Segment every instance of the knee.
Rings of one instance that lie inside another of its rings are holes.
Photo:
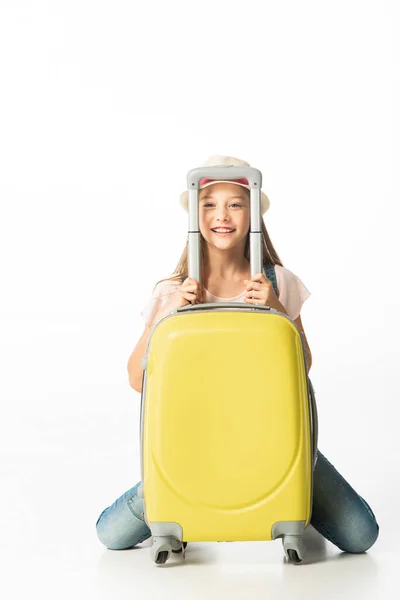
[[[340,546],[343,551],[351,553],[363,553],[370,549],[377,540],[379,533],[379,526],[374,517],[368,514],[365,518],[359,518],[346,528],[346,532],[343,538],[341,546]]]
[[[105,518],[106,514],[109,509],[109,507],[102,511],[98,518],[96,522],[96,530],[97,536],[101,543],[109,549],[114,549],[116,550],[121,549],[120,541],[110,525],[109,519]]]
[[[137,528],[130,527],[130,524],[110,513],[107,507],[99,516],[96,523],[96,533],[99,540],[107,549],[114,550],[123,550],[131,548],[144,541],[150,537],[151,533],[146,526],[140,526]]]
[[[121,541],[113,532],[101,527],[97,526],[96,527],[97,536],[99,540],[107,549],[114,550],[121,550],[126,548],[122,545],[121,546]]]
[[[133,548],[136,544],[126,545],[123,539],[114,534],[112,531],[108,531],[97,527],[97,536],[99,540],[107,549],[112,550],[125,550],[131,548]],[[138,543],[143,540],[138,540]]]

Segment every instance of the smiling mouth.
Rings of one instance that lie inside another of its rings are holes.
[[[226,236],[234,232],[236,230],[224,231],[217,231],[213,229],[210,230],[217,235],[222,236]]]

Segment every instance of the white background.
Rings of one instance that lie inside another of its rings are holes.
[[[1,558],[10,599],[35,590],[45,598],[86,593],[86,597],[111,598],[117,593],[159,593],[176,598],[195,582],[192,597],[242,596],[251,588],[253,598],[301,588],[308,597],[381,597],[398,560],[399,428],[398,424],[399,250],[399,45],[395,1],[280,2],[238,1],[167,2],[2,0],[0,11],[0,250],[1,254],[0,341],[2,419],[0,423],[1,477]],[[186,188],[186,173],[214,154],[238,156],[260,169],[271,206],[263,219],[284,266],[299,276],[312,293],[301,313],[314,361],[310,373],[316,392],[320,425],[320,449],[374,509],[381,530],[378,541],[368,554],[335,561],[340,551],[327,542],[326,557],[297,569],[283,563],[281,544],[192,544],[192,556],[199,558],[176,571],[154,566],[147,550],[123,552],[108,551],[96,537],[95,523],[100,512],[140,479],[139,430],[140,395],[128,386],[127,361],[144,327],[140,309],[148,302],[155,282],[172,274],[187,240],[187,215],[179,205],[179,194]]]

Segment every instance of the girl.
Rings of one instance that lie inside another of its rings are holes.
[[[249,231],[250,225],[250,195],[248,183],[246,179],[233,181],[215,180],[201,180],[199,194],[199,214],[202,288],[198,281],[188,277],[187,244],[175,271],[176,275],[157,283],[153,291],[153,296],[142,312],[146,322],[145,330],[128,361],[129,383],[137,392],[141,392],[143,370],[141,364],[152,330],[159,321],[170,312],[190,303],[232,301],[266,305],[288,315],[304,333],[299,309],[310,294],[299,278],[283,266],[273,246],[262,219],[263,247],[263,257],[268,277],[263,272],[250,277]],[[312,516],[311,523],[316,530],[343,551],[351,553],[365,552],[374,544],[378,536],[379,528],[372,510],[367,503],[345,480],[319,450],[314,471]],[[96,529],[99,539],[107,548],[115,550],[131,548],[149,538],[151,533],[144,519],[140,481],[101,512],[96,523]],[[203,166],[225,165],[250,166],[247,162],[231,157],[215,156],[208,159]],[[262,192],[261,210],[263,215],[269,208],[269,198]],[[311,368],[312,356],[306,337],[307,369]],[[188,193],[184,191],[179,201],[187,212]],[[172,551],[181,551],[180,546]]]

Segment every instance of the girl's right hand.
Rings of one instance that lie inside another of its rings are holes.
[[[176,310],[191,303],[195,304],[203,302],[203,293],[200,285],[197,280],[187,277],[164,306],[162,310],[163,314]]]
[[[178,288],[177,293],[180,297],[181,306],[185,306],[188,304],[201,304],[203,301],[203,290],[200,286],[200,283],[195,279],[190,278],[192,277],[187,277],[180,287]]]
[[[184,281],[179,287],[171,300],[175,309],[180,308],[191,303],[191,304],[195,304],[203,302],[203,295],[202,290],[198,281],[192,278],[187,277]]]
[[[151,331],[159,321],[170,313],[182,307],[191,303],[194,304],[203,302],[204,294],[198,281],[188,277],[177,289],[157,313],[149,326]]]

